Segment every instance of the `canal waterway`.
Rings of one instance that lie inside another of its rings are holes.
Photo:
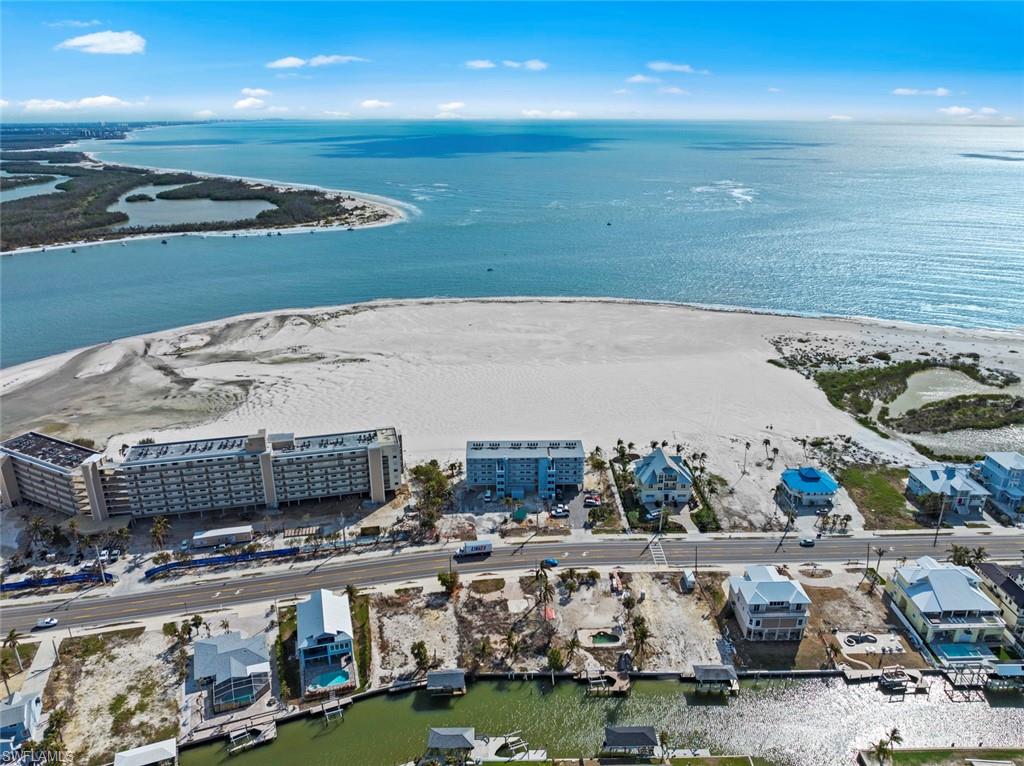
[[[692,687],[672,681],[639,681],[628,698],[587,698],[582,685],[562,681],[553,690],[550,684],[530,681],[484,681],[473,683],[465,698],[437,700],[421,692],[370,698],[350,707],[342,720],[325,724],[321,718],[304,719],[280,726],[276,742],[229,759],[221,742],[183,752],[181,766],[212,766],[229,762],[242,766],[276,766],[285,762],[316,766],[357,763],[363,766],[392,766],[421,756],[430,726],[474,726],[479,734],[496,735],[519,731],[532,748],[546,748],[550,755],[570,757],[594,754],[601,744],[604,725],[650,725],[668,732],[676,746],[710,748],[713,752],[754,754],[778,766],[847,766],[855,750],[881,738],[893,725],[899,728],[908,747],[971,746],[1024,746],[1024,696],[1015,693],[954,703],[937,678],[928,693],[893,702],[871,685],[848,686],[837,678],[762,682],[756,688],[747,682],[738,697],[728,698],[692,694]]]

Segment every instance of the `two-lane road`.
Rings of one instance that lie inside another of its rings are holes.
[[[350,584],[361,586],[395,583],[430,577],[449,566],[451,551],[402,551],[389,557],[352,555],[325,562],[302,562],[287,570],[261,574],[257,569],[229,575],[215,575],[208,581],[177,585],[155,584],[141,592],[108,596],[98,587],[76,599],[21,605],[8,601],[2,608],[2,631],[30,629],[40,617],[56,616],[62,626],[104,625],[149,617],[205,611],[247,603],[264,602],[300,595],[319,587],[338,589]],[[993,560],[1019,561],[1024,544],[1022,536],[943,536],[933,548],[931,536],[909,535],[874,538],[820,540],[814,548],[800,548],[797,538],[755,539],[743,538],[695,542],[678,539],[661,539],[670,567],[691,568],[695,561],[701,568],[726,564],[863,562],[870,546],[874,563],[876,546],[885,547],[884,562],[930,554],[944,560],[952,543],[974,547],[982,545]],[[626,538],[583,542],[539,542],[513,548],[498,548],[487,558],[453,564],[464,575],[532,569],[542,558],[557,558],[563,567],[655,566],[646,539]]]

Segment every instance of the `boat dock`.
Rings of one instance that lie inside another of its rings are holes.
[[[608,671],[587,669],[578,673],[575,680],[587,683],[587,694],[593,696],[608,696],[629,695],[631,687],[631,681],[629,673],[624,671]]]
[[[277,736],[277,729],[276,722],[272,720],[258,726],[244,727],[228,732],[227,753],[232,755],[275,740]]]

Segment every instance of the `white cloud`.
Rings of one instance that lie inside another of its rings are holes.
[[[116,54],[123,55],[141,53],[145,51],[146,40],[132,31],[117,32],[111,31],[104,31],[84,35],[68,39],[56,46],[59,49],[77,50],[82,52],[94,54]]]
[[[234,102],[234,109],[241,110],[248,110],[261,109],[265,106],[265,102],[262,99],[254,97],[248,97]]]
[[[53,28],[87,28],[95,26],[99,26],[102,22],[98,19],[82,20],[66,19],[47,23],[46,26]]]
[[[783,89],[775,87],[774,87],[770,87],[765,90],[770,93],[781,93]]]
[[[557,110],[545,111],[537,109],[525,109],[521,111],[522,116],[533,119],[557,119],[572,118],[577,116],[576,112],[568,110]]]
[[[524,68],[531,71],[541,71],[545,70],[549,67],[548,63],[538,59],[530,59],[522,62],[506,60],[502,62],[504,66],[512,68]]]
[[[475,59],[464,62],[464,66],[469,69],[477,70],[490,69],[495,68],[496,64],[492,60],[486,59]]]
[[[832,121],[849,121],[853,118],[847,115],[831,115],[828,119]]]
[[[626,82],[639,84],[648,83],[657,83],[662,81],[658,78],[642,74],[636,74],[626,79]]]
[[[312,67],[316,67],[337,64],[343,64],[360,62],[365,63],[369,62],[369,59],[357,56],[349,55],[340,55],[335,54],[331,55],[319,55],[315,56],[308,61],[308,65]]]
[[[947,115],[956,117],[961,116],[966,116],[972,114],[973,110],[970,108],[955,105],[949,107],[941,108],[936,111]]]
[[[983,107],[978,110],[978,112],[983,115],[993,115],[998,114],[998,110],[992,107]]]
[[[892,95],[901,96],[930,96],[945,97],[950,95],[951,91],[943,87],[937,87],[932,89],[902,88],[897,88],[890,92]]]
[[[242,88],[241,93],[246,96],[259,98],[271,95],[271,91],[261,88]]]
[[[87,97],[78,100],[62,101],[54,99],[32,99],[22,102],[25,112],[32,112],[66,111],[131,106],[131,103],[118,98],[106,95]]]
[[[467,105],[463,102],[459,101],[453,101],[451,102],[437,104],[437,109],[443,112],[452,112],[462,109]]]
[[[376,109],[385,108],[393,106],[392,102],[376,99],[368,99],[360,102],[360,107],[364,109]]]
[[[706,69],[696,69],[688,64],[679,64],[662,60],[649,62],[647,66],[650,70],[658,72],[674,72],[690,74],[699,74],[706,75],[711,73]]]
[[[442,111],[434,115],[434,119],[445,120],[460,120],[465,118],[466,116],[456,111]]]
[[[4,99],[0,99],[0,108],[4,108],[10,105],[8,101]]]
[[[304,59],[293,56],[288,56],[267,63],[265,67],[273,69],[282,69],[297,68],[305,66],[307,62]]]
[[[214,117],[217,115],[213,110],[207,109],[195,111],[194,116],[196,117],[205,119]]]
[[[689,95],[689,91],[683,89],[675,86],[666,86],[658,89],[658,93],[673,95]]]
[[[327,117],[340,118],[350,117],[350,112],[331,110],[326,110],[321,113]]]

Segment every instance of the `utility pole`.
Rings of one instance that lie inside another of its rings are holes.
[[[935,532],[933,540],[933,547],[936,547],[939,534],[941,527],[945,506],[944,502],[940,506],[940,510]]]
[[[94,549],[96,552],[96,559],[100,569],[101,577],[101,581],[104,585],[107,583],[105,569],[101,558],[99,549],[98,545],[94,545]]]
[[[694,574],[696,578],[698,566],[698,557],[699,543],[695,543],[694,556]]]

